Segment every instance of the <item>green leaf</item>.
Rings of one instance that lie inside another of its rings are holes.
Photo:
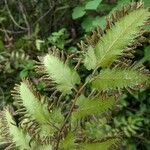
[[[0,19],[0,23],[2,23],[7,20],[6,18],[1,16]]]
[[[130,3],[132,1],[130,0],[118,0],[117,5],[116,7],[112,9],[111,13],[112,13],[117,10],[119,9],[123,6]]]
[[[90,16],[89,16],[87,17],[83,20],[83,21],[81,25],[83,29],[87,32],[91,31],[93,28],[93,23],[94,17]]]
[[[140,31],[140,26],[144,25],[145,21],[149,18],[150,14],[147,9],[144,9],[140,8],[140,9],[132,11],[127,15],[123,17],[117,22],[116,22],[114,26],[110,27],[112,28],[108,30],[106,34],[105,33],[94,48],[94,51],[97,62],[95,65],[96,66],[87,66],[87,64],[83,64],[89,69],[93,69],[97,67],[106,67],[110,65],[116,60],[123,54],[123,50],[129,45],[133,43],[135,38],[136,38]],[[85,58],[87,61],[91,63],[93,60],[91,57],[87,58],[89,53],[88,51],[86,55],[85,53]],[[94,60],[95,62],[95,57]]]
[[[101,17],[97,16],[98,17],[89,16],[87,17],[83,20],[83,21],[81,25],[83,29],[87,32],[91,31],[92,29],[96,27],[101,26],[102,29],[104,29],[106,25],[106,22],[105,17]]]
[[[138,61],[137,65],[140,65],[146,62],[146,61],[150,61],[150,46],[146,46],[144,49],[144,57],[139,61]]]
[[[84,16],[86,12],[84,9],[84,7],[78,6],[79,7],[75,7],[73,10],[72,17],[73,19],[77,19]]]
[[[37,38],[35,42],[37,50],[40,51],[41,49],[42,44],[46,43],[45,42],[45,41],[38,39]]]
[[[97,63],[97,59],[94,52],[94,48],[91,46],[89,46],[87,51],[86,56],[84,60],[84,64],[89,71],[90,69],[95,67]],[[91,61],[88,60],[93,60]],[[89,64],[89,62],[90,62],[90,63]]]
[[[71,68],[66,64],[65,64],[56,57],[50,54],[46,55],[43,59],[44,70],[46,71],[46,72],[55,83],[57,84],[56,87],[58,90],[65,94],[68,93],[68,94],[71,93],[71,89],[73,89],[75,85],[75,84],[79,84],[80,82],[80,78],[78,74],[75,70]]]
[[[49,117],[50,121],[54,123],[55,126],[60,127],[64,120],[64,117],[61,112],[61,108],[55,108],[51,110],[51,115]]]
[[[150,46],[146,46],[148,47],[145,47],[144,52],[144,57],[145,61],[150,61]]]
[[[25,128],[27,131],[31,131],[29,133],[31,137],[35,136],[35,134],[37,135],[36,138],[38,138],[45,142],[46,142],[45,139],[51,140],[50,139],[50,138],[58,129],[62,124],[64,120],[64,116],[61,113],[61,109],[53,107],[52,109],[51,107],[51,111],[49,111],[48,100],[47,102],[46,97],[42,97],[39,93],[38,94],[35,90],[27,80],[21,82],[21,84],[15,87],[16,92],[14,92],[19,94],[13,96],[18,100],[18,104],[22,109],[22,106],[25,110],[22,111],[18,109],[18,113],[21,111],[21,116],[22,115],[23,115],[23,119],[21,120],[21,124],[22,126],[26,125]],[[32,126],[30,125],[34,123],[38,124],[38,126]]]
[[[41,81],[39,83],[38,81],[37,88],[40,92],[41,91],[44,90],[46,86],[45,82]]]
[[[0,51],[4,49],[5,47],[3,41],[1,40],[1,36],[0,39]]]
[[[150,25],[146,25],[145,24],[144,29],[150,31]]]
[[[14,120],[9,110],[7,109],[0,113],[4,115],[0,118],[1,129],[0,130],[1,135],[6,136],[5,138],[4,136],[4,141],[9,143],[12,142],[10,143],[15,143],[16,147],[20,149],[30,149],[29,144],[29,143],[31,139],[29,136],[30,135],[26,135],[21,128],[18,128],[15,121]],[[5,135],[4,132],[2,135],[2,131],[3,132],[5,131]],[[6,135],[7,132],[7,137]],[[9,139],[11,140],[8,140]]]
[[[22,79],[28,76],[28,70],[23,69],[20,73],[21,74],[19,74],[21,79]]]
[[[103,142],[97,143],[99,142],[91,143],[87,143],[81,144],[82,150],[108,150],[114,146],[115,145],[116,146],[118,142],[119,139],[117,138],[111,138],[113,139],[109,139]]]
[[[19,89],[20,99],[22,103],[22,104],[26,109],[28,114],[34,119],[38,122],[41,123],[47,123],[49,120],[50,113],[49,112],[46,105],[43,105],[41,101],[45,100],[44,99],[44,97],[40,97],[40,99],[37,97],[36,92],[32,90],[32,88],[30,84],[24,81],[25,82],[21,82],[20,86],[19,84]]]
[[[52,45],[57,47],[61,49],[64,49],[65,44],[67,44],[69,36],[69,35],[66,30],[67,29],[63,28],[58,31],[59,32],[54,32],[49,36],[47,40],[48,40],[48,43],[52,44]]]
[[[12,143],[15,147],[15,150],[18,149],[22,149],[35,150],[52,150],[51,145],[41,145],[38,143],[34,141],[31,142],[31,137],[21,128],[17,126],[16,122],[15,122],[13,117],[8,108],[4,109],[6,110],[0,112],[1,117],[0,120],[0,135],[1,135],[0,139],[0,143],[7,143],[11,145]]]
[[[85,9],[90,10],[96,10],[101,2],[103,1],[101,0],[94,0],[87,2],[87,4],[85,5]]]
[[[105,97],[105,99],[101,98],[93,98],[95,99],[86,98],[85,96],[81,95],[78,99],[76,104],[79,108],[72,113],[72,116],[73,122],[77,120],[87,116],[89,115],[96,114],[100,114],[105,112],[112,108],[115,103],[115,101],[114,97],[110,97],[106,99]]]
[[[105,13],[106,12],[110,12],[115,6],[115,4],[111,4],[111,5],[108,3],[101,3],[98,8],[98,10]]]
[[[76,150],[77,143],[76,145],[75,141],[75,137],[73,133],[69,132],[67,136],[62,140],[60,141],[60,145],[61,149],[68,150]]]
[[[105,16],[101,17],[98,16],[94,18],[96,19],[93,20],[93,23],[92,23],[94,27],[98,27],[99,25],[103,30],[106,26],[106,21]]]
[[[138,72],[138,71],[131,69],[105,69],[100,72],[100,74],[94,79],[96,80],[92,81],[92,87],[101,90],[113,90],[125,88],[138,86],[141,85],[147,81],[148,81],[148,76],[145,75]]]
[[[89,138],[97,140],[104,139],[107,137],[108,137],[108,133],[110,133],[112,129],[111,126],[110,126],[106,123],[108,123],[108,118],[105,118],[108,116],[103,117],[104,115],[101,117],[103,118],[98,119],[95,121],[94,119],[89,121],[85,123],[85,131],[84,131],[87,137],[89,137]]]
[[[146,7],[150,7],[150,1],[148,0],[143,0],[145,8]]]

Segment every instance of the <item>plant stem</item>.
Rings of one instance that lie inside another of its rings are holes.
[[[58,150],[59,144],[61,138],[61,134],[63,131],[69,118],[70,118],[71,114],[72,113],[77,100],[83,90],[87,84],[93,80],[93,79],[92,77],[91,79],[85,82],[80,88],[77,92],[73,101],[73,104],[72,104],[69,112],[60,130],[58,134],[58,137],[56,145],[55,150]],[[93,78],[94,76],[95,74],[97,69],[99,68],[95,68],[92,73]]]

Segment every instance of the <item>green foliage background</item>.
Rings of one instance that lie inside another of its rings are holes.
[[[8,103],[12,103],[13,101],[10,95],[10,92],[13,88],[14,84],[18,82],[23,78],[29,76],[40,91],[44,93],[45,84],[39,80],[37,75],[34,70],[34,66],[35,62],[32,60],[37,60],[37,56],[44,54],[50,46],[55,46],[68,52],[77,51],[78,47],[75,46],[78,41],[82,39],[84,34],[90,32],[94,27],[98,26],[105,27],[106,24],[105,19],[108,14],[119,8],[124,4],[130,2],[130,0],[57,0],[44,0],[46,1],[35,0],[25,1],[21,0],[15,1],[17,0],[8,1],[10,0],[1,0],[0,3],[0,108],[4,107]],[[98,125],[93,127],[90,123],[86,125],[89,129],[88,134],[99,137],[105,135],[105,132],[113,130],[113,132],[123,131],[126,135],[124,143],[124,148],[130,150],[150,150],[150,117],[149,119],[150,111],[150,87],[146,90],[141,89],[140,92],[136,92],[127,91],[125,95],[123,96],[119,105],[120,113],[113,114],[113,118],[108,126]],[[145,64],[147,68],[150,68],[150,34],[145,34],[146,39],[143,39],[143,45],[137,47],[135,60]],[[146,8],[150,7],[150,0],[144,0]],[[147,25],[145,29],[149,31],[150,29]],[[100,132],[95,132],[98,127]],[[105,120],[100,120],[100,122],[105,122]]]

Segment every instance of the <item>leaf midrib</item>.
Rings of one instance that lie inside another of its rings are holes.
[[[106,52],[102,58],[101,56],[101,60],[99,64],[101,64],[101,63],[104,59],[107,54],[112,48],[113,46],[118,40],[123,34],[124,36],[124,34],[127,30],[129,28],[141,17],[142,17],[144,13],[144,11],[141,15],[130,24],[129,23],[129,27],[128,25],[122,33],[121,31],[121,34],[117,37],[119,38],[115,38],[117,39],[110,45],[106,51]]]
[[[115,77],[111,78],[103,78],[99,77],[100,80],[133,80],[133,78],[120,78],[122,77],[118,78],[120,77],[116,78]]]

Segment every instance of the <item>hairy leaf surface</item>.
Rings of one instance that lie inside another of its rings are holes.
[[[113,139],[109,139],[103,142],[97,143],[99,142],[95,143],[87,143],[86,145],[86,143],[81,145],[82,149],[83,150],[108,150],[114,146],[115,144],[116,146],[118,142],[118,138],[111,138]]]
[[[51,145],[41,145],[38,143],[37,143],[34,141],[31,143],[30,144],[31,138],[28,133],[25,133],[25,132],[22,128],[18,127],[12,116],[12,115],[8,109],[5,109],[5,110],[1,112],[0,125],[0,136],[1,134],[0,143],[10,143],[11,146],[7,149],[11,149],[11,147],[16,150],[21,149],[36,150],[34,149],[41,150],[51,150]],[[5,131],[5,135],[4,133]]]
[[[8,109],[6,109],[2,112],[3,114],[3,115],[0,120],[1,120],[0,123],[1,123],[1,127],[0,131],[0,132],[4,132],[5,131],[1,131],[2,130],[6,130],[7,136],[3,133],[0,134],[4,134],[2,135],[6,136],[6,139],[5,138],[4,136],[4,140],[6,143],[7,142],[9,143],[10,142],[12,143],[10,144],[14,144],[14,146],[20,149],[30,149],[29,144],[29,143],[31,139],[29,136],[30,135],[25,134],[23,130],[22,129],[17,127],[16,123],[13,118],[11,114]],[[8,141],[6,141],[5,140],[8,140]],[[9,141],[9,140],[10,138],[10,141]]]
[[[69,132],[67,136],[62,140],[61,141],[60,145],[61,149],[68,150],[75,150],[77,145],[77,143],[75,143],[75,137],[73,133]]]
[[[45,123],[49,121],[49,116],[50,114],[46,105],[43,105],[41,102],[43,98],[44,100],[44,97],[41,97],[41,99],[38,99],[38,98],[33,92],[29,86],[26,82],[21,82],[20,87],[19,85],[19,90],[20,98],[22,102],[22,104],[26,109],[29,114],[34,120],[35,118],[37,122],[41,123]]]
[[[112,64],[116,59],[123,54],[123,50],[129,45],[131,45],[134,41],[135,38],[139,35],[141,26],[144,25],[145,21],[149,18],[150,14],[147,9],[140,8],[131,12],[123,17],[112,26],[111,29],[108,30],[106,34],[104,34],[97,44],[93,49],[95,55],[94,57],[93,52],[91,52],[91,49],[88,49],[87,54],[86,52],[85,56],[84,64],[88,70],[93,69],[98,67],[102,67],[103,68],[108,66]],[[92,53],[92,55],[90,56],[88,55]],[[95,62],[95,58],[96,56],[96,64]]]
[[[45,98],[41,96],[37,93],[33,89],[29,83],[24,81],[18,86],[19,88],[20,101],[22,106],[25,107],[26,111],[25,117],[26,116],[27,116],[31,119],[27,119],[27,118],[22,120],[22,124],[27,124],[26,128],[30,131],[35,130],[33,134],[33,132],[29,132],[31,136],[35,134],[36,132],[37,137],[41,140],[43,141],[47,137],[49,137],[53,135],[58,129],[61,125],[63,123],[64,119],[63,115],[61,113],[61,109],[57,108],[55,108],[51,109],[51,112],[49,112],[48,107],[48,103],[43,99]],[[38,127],[33,128],[35,127],[32,125],[31,124],[33,123],[38,124]],[[43,100],[44,102],[43,104]],[[44,142],[40,142],[42,143]]]
[[[105,69],[100,72],[100,73],[92,83],[92,87],[101,90],[112,90],[125,88],[130,87],[135,87],[141,85],[147,81],[148,81],[148,76],[140,73],[138,71],[131,69]]]
[[[66,93],[70,93],[72,88],[74,88],[75,84],[79,84],[80,82],[80,78],[77,72],[71,68],[66,64],[65,64],[56,57],[52,55],[49,54],[45,56],[43,60],[43,64],[46,72],[50,77],[57,85],[57,89],[62,92],[66,94]]]
[[[72,119],[75,121],[84,117],[89,116],[87,115],[98,114],[103,113],[107,111],[112,108],[115,103],[115,101],[114,97],[110,97],[106,99],[105,97],[105,99],[101,98],[93,98],[95,99],[86,98],[85,96],[81,95],[78,99],[76,104],[77,104],[79,108],[75,111],[74,111],[72,115]]]

